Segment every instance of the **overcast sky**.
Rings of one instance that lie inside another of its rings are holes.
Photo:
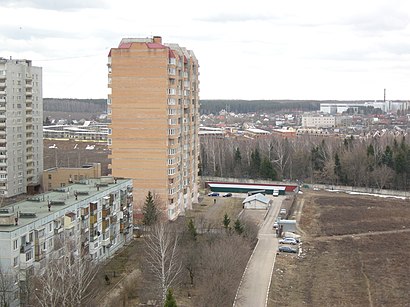
[[[117,47],[122,37],[150,37],[154,35],[162,36],[164,43],[176,43],[194,51],[200,63],[200,99],[310,99],[317,100],[334,99],[338,100],[351,99],[383,100],[383,88],[387,88],[387,99],[410,99],[410,0],[296,0],[288,1],[266,0],[148,1],[126,0],[0,0],[0,57],[24,58],[33,60],[33,65],[43,67],[43,83],[44,97],[67,98],[107,98],[107,56],[110,48]]]

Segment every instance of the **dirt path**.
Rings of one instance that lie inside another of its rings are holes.
[[[337,240],[341,240],[347,238],[363,237],[368,236],[378,235],[389,234],[393,234],[410,232],[410,229],[405,228],[407,229],[392,230],[384,231],[375,231],[360,233],[351,234],[337,235],[314,237],[312,237],[308,238],[313,241],[320,241]]]

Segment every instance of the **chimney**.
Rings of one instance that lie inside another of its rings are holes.
[[[162,37],[160,36],[153,36],[153,43],[157,43],[162,44]]]

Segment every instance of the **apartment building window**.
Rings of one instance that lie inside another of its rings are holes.
[[[169,129],[168,130],[168,135],[175,135],[176,131],[176,129],[175,128],[171,128]]]
[[[177,114],[177,110],[175,109],[170,108],[169,110],[168,108],[168,115],[176,115]]]
[[[32,259],[32,251],[30,251],[26,253],[26,261],[28,261]]]
[[[175,118],[171,118],[170,120],[169,118],[169,125],[176,125],[177,124],[177,120]]]
[[[108,145],[112,145],[112,140],[113,139],[109,138],[107,140]]]
[[[172,159],[168,159],[168,165],[172,165],[175,164],[175,158],[170,158]]]
[[[168,192],[169,192],[169,195],[173,195],[175,192],[175,188],[170,188]]]
[[[176,169],[174,168],[169,168],[168,171],[168,175],[174,175],[176,173]]]
[[[112,128],[108,128],[108,135],[112,135]]]
[[[174,98],[168,98],[168,105],[175,105],[176,103],[176,99]]]
[[[168,69],[168,74],[171,75],[176,75],[176,69],[172,67],[171,67],[169,68]]]
[[[176,149],[175,148],[172,148],[168,149],[168,154],[171,155],[177,154],[176,153]]]
[[[176,91],[175,88],[169,88],[168,90],[168,94],[171,95],[175,95]]]
[[[176,59],[174,58],[169,58],[169,64],[174,65],[176,65]]]
[[[13,250],[16,250],[18,247],[18,239],[15,239],[13,242]]]
[[[18,258],[20,257],[16,256],[18,257],[14,257],[13,261],[13,265],[15,268],[18,264]]]

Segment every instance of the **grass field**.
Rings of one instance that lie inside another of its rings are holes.
[[[268,306],[409,306],[410,298],[409,286],[410,262],[408,256],[410,252],[410,242],[408,238],[410,231],[410,205],[407,200],[351,195],[342,193],[318,192],[308,191],[298,197],[298,205],[303,205],[300,226],[303,233],[303,251],[301,257],[281,254],[277,257],[272,280]]]

